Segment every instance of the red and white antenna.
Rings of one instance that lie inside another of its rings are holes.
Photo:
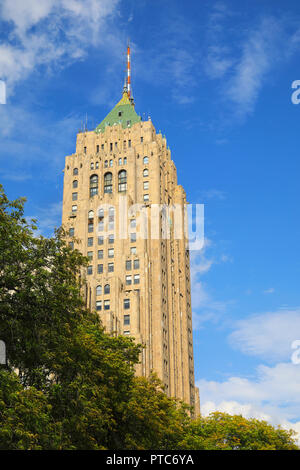
[[[128,96],[130,99],[131,95],[131,66],[130,49],[130,45],[128,41],[127,52],[127,86]]]

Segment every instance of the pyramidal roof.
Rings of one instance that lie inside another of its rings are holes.
[[[121,99],[110,112],[96,128],[94,132],[99,133],[103,132],[107,126],[122,125],[122,128],[126,128],[130,127],[134,124],[141,121],[141,117],[136,112],[134,108],[134,104],[133,100],[129,98],[128,92],[126,87],[124,86],[123,95]]]

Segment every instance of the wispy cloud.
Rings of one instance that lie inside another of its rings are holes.
[[[280,360],[285,360],[291,357],[291,343],[296,339],[300,339],[300,308],[295,309],[290,309],[278,310],[274,312],[268,312],[251,316],[243,320],[239,321],[236,325],[235,331],[230,335],[229,340],[232,346],[247,354],[273,361]]]
[[[265,294],[271,294],[275,292],[275,289],[271,287],[272,288],[269,288],[263,291]]]

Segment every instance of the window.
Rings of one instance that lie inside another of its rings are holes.
[[[109,222],[113,222],[114,220],[115,211],[114,207],[110,207],[109,210],[108,214],[109,216]]]
[[[141,143],[143,143],[143,137],[140,138]]]
[[[131,124],[131,120],[128,120],[127,123],[128,128]]]
[[[102,274],[103,272],[103,264],[98,264],[97,269],[98,274]]]
[[[124,330],[123,333],[123,335],[130,335],[130,331],[128,330]]]
[[[98,250],[98,259],[103,259],[103,250]]]
[[[96,296],[98,296],[102,295],[102,285],[98,285],[96,288]]]
[[[112,234],[110,234],[108,238],[108,240],[109,244],[113,244],[114,242],[114,235]]]
[[[93,219],[92,219],[88,221],[88,232],[91,233],[94,231],[94,226]]]
[[[124,325],[130,325],[130,315],[124,315],[123,319]]]
[[[107,283],[104,287],[104,294],[110,294],[110,285],[108,284]]]
[[[123,148],[126,149],[126,141],[124,139],[123,144]]]
[[[134,284],[139,284],[140,282],[140,276],[141,275],[137,274],[135,275],[134,276]]]
[[[78,186],[78,181],[76,180],[74,180],[72,185],[75,190]]]
[[[125,165],[127,165],[127,159],[125,156],[123,163]]]
[[[122,115],[122,111],[119,111],[118,114],[119,117],[123,116]]]
[[[100,208],[98,212],[98,216],[100,220],[101,219],[104,217],[104,209]]]
[[[89,259],[91,261],[93,257],[93,251],[88,251],[87,254],[87,256]]]
[[[110,151],[114,150],[113,149],[113,143],[110,143]]]
[[[104,300],[104,310],[109,310],[110,308],[110,300]]]
[[[98,245],[103,245],[104,241],[104,237],[103,236],[99,236],[98,239]]]
[[[91,162],[90,167],[91,170],[95,169],[94,168],[94,164],[95,163]]]
[[[72,249],[74,249],[74,242],[69,242],[69,247]]]
[[[143,183],[143,186],[144,190],[148,190],[149,188],[149,182],[147,181]]]
[[[112,158],[109,162],[109,166],[112,167],[113,166],[113,162]]]
[[[104,144],[101,144],[101,149],[104,150]]]
[[[130,307],[130,299],[124,299],[124,309],[129,309]]]
[[[73,171],[73,175],[78,175],[78,168],[74,168]]]
[[[143,197],[144,201],[144,202],[148,202],[149,200],[149,194],[144,194],[144,199]]]
[[[132,283],[132,276],[130,275],[126,275],[126,285],[131,285]]]
[[[96,309],[97,311],[101,311],[102,309],[102,300],[96,300]]]
[[[104,175],[104,193],[112,193],[112,174],[113,173],[109,172]]]
[[[96,153],[99,153],[99,145],[97,145],[96,148]]]
[[[136,242],[136,233],[134,232],[135,233],[131,233],[130,236],[130,242]]]
[[[85,145],[84,149],[84,153],[85,155],[87,151],[87,147]]]
[[[89,220],[94,218],[94,211],[92,210],[91,209],[88,213],[88,218]]]
[[[87,273],[88,275],[92,275],[93,271],[93,267],[91,265],[87,267]]]
[[[126,263],[126,270],[131,270],[131,260],[127,260]]]
[[[98,169],[99,167],[99,162],[97,160],[95,168]]]
[[[132,228],[136,228],[136,219],[131,219],[130,222],[130,227]]]
[[[143,175],[144,177],[148,177],[149,173],[149,171],[147,168],[143,170]]]
[[[105,160],[104,165],[105,168],[109,167],[108,166],[108,160]]]
[[[77,192],[73,192],[72,195],[72,200],[75,201],[78,199],[78,193]]]
[[[128,140],[128,147],[131,148],[131,140]]]
[[[109,250],[108,248],[108,256],[109,258],[113,258],[114,256],[114,248],[110,248]]]
[[[97,194],[98,194],[98,176],[96,175],[92,175],[90,178],[90,197],[92,197]]]
[[[139,269],[139,259],[135,259],[134,262],[134,269]]]
[[[77,211],[77,205],[72,205],[72,213],[76,213]]]
[[[132,254],[136,254],[136,247],[131,247],[130,250],[131,255]]]
[[[121,192],[125,192],[127,189],[127,174],[126,170],[120,170],[118,174],[118,191]]]
[[[148,156],[145,156],[143,160],[144,165],[145,164],[148,164],[149,163],[149,159]]]
[[[88,240],[88,246],[93,246],[93,237],[89,237]]]
[[[108,263],[108,272],[114,272],[114,263]]]
[[[75,229],[74,228],[70,228],[69,231],[69,236],[72,237],[73,237],[75,233]]]
[[[118,163],[120,167],[122,164],[122,158],[119,158]]]

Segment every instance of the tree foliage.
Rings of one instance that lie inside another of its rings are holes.
[[[86,309],[81,295],[83,282],[81,274],[88,261],[79,251],[71,249],[65,242],[65,232],[59,228],[51,238],[37,236],[35,221],[28,222],[24,216],[24,199],[10,201],[0,185],[0,339],[6,342],[8,362],[6,368],[0,367],[0,449],[161,449],[294,448],[292,434],[282,430],[276,430],[267,424],[221,414],[192,421],[187,406],[165,394],[161,383],[154,374],[148,379],[135,376],[135,367],[138,362],[142,346],[137,344],[129,337],[109,335],[104,331],[98,315]]]

